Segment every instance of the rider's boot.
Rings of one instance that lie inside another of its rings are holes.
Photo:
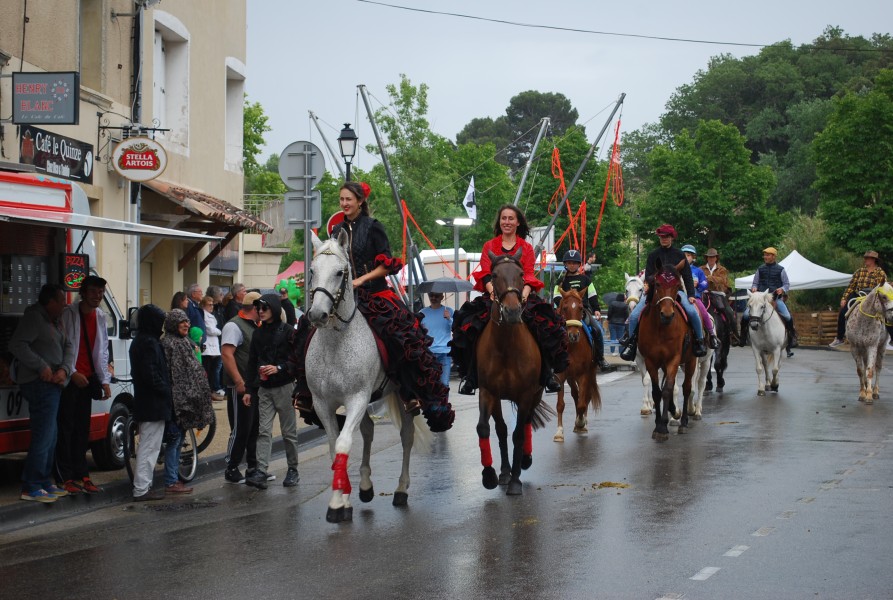
[[[741,322],[739,337],[738,347],[744,347],[747,345],[749,332],[749,318],[743,318]]]
[[[620,354],[620,358],[625,361],[631,361],[635,360],[637,348],[638,328],[630,336],[627,331],[619,342],[624,347]]]
[[[467,376],[462,380],[458,389],[458,393],[462,395],[474,395],[477,387],[477,374],[475,360],[471,352],[470,354],[470,359],[466,369]]]
[[[793,322],[793,317],[789,321],[785,321],[785,326],[788,332],[789,336],[789,341],[788,348],[795,348],[799,346],[797,338],[797,334]]]
[[[718,350],[721,346],[721,342],[716,335],[714,330],[709,333],[709,347],[714,350]]]
[[[557,393],[561,389],[561,385],[557,377],[553,371],[549,368],[548,375],[545,387],[545,391],[549,393]]]
[[[693,353],[695,357],[702,357],[706,356],[707,350],[704,339],[699,339],[695,337],[693,340]]]
[[[609,370],[610,366],[606,361],[604,357],[604,340],[600,325],[596,324],[592,328],[593,334],[593,359],[594,361],[602,372]]]

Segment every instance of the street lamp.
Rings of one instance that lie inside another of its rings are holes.
[[[457,218],[436,219],[436,223],[443,226],[448,226],[453,228],[454,240],[454,269],[457,275],[459,271],[459,228],[463,226],[470,226],[474,223],[473,219],[465,217],[455,217]],[[455,305],[455,309],[459,310],[459,293],[457,292],[454,299]]]
[[[358,137],[348,122],[345,125],[337,139],[339,146],[340,152],[346,164],[346,181],[350,181],[350,170],[351,162],[355,155]]]

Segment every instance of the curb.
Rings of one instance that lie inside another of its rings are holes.
[[[51,504],[43,504],[23,501],[0,508],[0,531],[11,531],[41,522],[47,522],[103,508],[130,500],[132,493],[132,485],[126,475],[123,479],[103,485],[103,493],[94,495],[80,494],[70,497],[62,498]],[[213,456],[199,457],[194,481],[212,476],[221,476],[226,466],[225,454],[218,454]],[[314,445],[325,438],[325,431],[315,427],[306,427],[298,430],[298,446]],[[273,441],[271,458],[280,453],[284,453],[284,443],[281,437]],[[160,475],[156,470],[156,481]]]

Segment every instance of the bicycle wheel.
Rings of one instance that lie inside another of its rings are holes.
[[[189,428],[184,434],[184,438],[181,447],[179,471],[179,477],[182,482],[190,482],[195,477],[197,469],[197,459],[198,455],[195,431]]]
[[[132,483],[136,469],[136,459],[139,442],[139,430],[138,423],[134,420],[132,416],[128,416],[125,422],[123,436],[123,442],[124,464],[129,477]]]
[[[211,443],[214,437],[216,430],[216,414],[214,414],[212,421],[208,426],[202,429],[195,429],[195,435],[197,452],[200,453],[204,451]]]

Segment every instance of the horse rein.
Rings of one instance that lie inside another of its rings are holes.
[[[494,301],[498,308],[499,317],[496,321],[496,325],[501,325],[504,317],[504,307],[502,302],[508,294],[512,293],[516,294],[520,303],[522,303],[522,310],[523,308],[523,292],[515,287],[509,287],[495,298]],[[491,264],[491,274],[493,269],[500,264],[507,263],[513,263],[520,266],[517,260],[507,255],[503,255]]]
[[[861,314],[867,317],[879,320],[883,322],[887,326],[893,325],[893,321],[887,320],[886,313],[893,311],[893,307],[887,309],[880,296],[884,296],[889,300],[893,301],[893,297],[890,297],[880,291],[876,294],[875,299],[882,309],[878,314],[871,314],[867,313],[863,310],[863,306],[865,303],[865,299],[869,296],[864,296],[859,300],[854,299],[858,304],[858,309]]]
[[[351,269],[346,268],[336,294],[333,296],[327,289],[320,287],[315,287],[310,290],[310,306],[312,306],[314,297],[317,292],[320,292],[332,301],[332,306],[330,310],[327,314],[327,321],[331,320],[333,316],[339,320],[342,324],[348,324],[352,321],[356,314],[358,304],[356,291],[354,291],[354,306],[350,315],[346,320],[341,317],[338,311],[345,294],[349,280]],[[320,252],[319,254],[338,256],[338,254],[327,249]],[[341,328],[336,326],[335,329],[340,330]]]

